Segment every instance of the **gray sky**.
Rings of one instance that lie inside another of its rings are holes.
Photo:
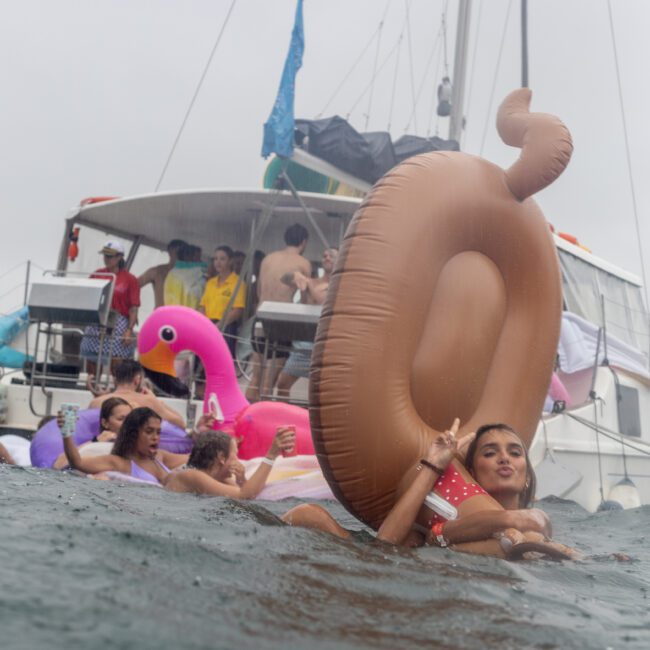
[[[24,0],[1,3],[0,42],[1,132],[0,195],[4,242],[0,269],[0,309],[4,311],[21,303],[21,269],[6,273],[29,258],[44,268],[54,266],[67,210],[85,196],[138,194],[153,191],[231,0]],[[571,128],[575,146],[574,158],[562,178],[536,197],[555,228],[575,234],[598,255],[638,275],[640,268],[606,0],[530,0],[530,83],[534,92],[533,109],[556,114]],[[273,105],[293,22],[295,0],[238,0],[161,189],[212,187],[260,187],[264,166],[260,154],[262,127]],[[379,62],[389,54],[405,25],[405,1],[383,0],[305,0],[306,52],[297,83],[296,116],[311,118],[320,113],[371,37],[388,7],[380,44]],[[474,0],[464,151],[479,153],[488,118],[483,156],[507,167],[518,153],[500,143],[493,124],[497,104],[520,83],[519,0],[513,0],[492,107],[489,103],[509,0]],[[646,265],[650,266],[650,185],[645,179],[650,166],[650,82],[641,62],[650,60],[650,4],[641,0],[611,0]],[[420,136],[437,125],[430,117],[431,97],[443,71],[434,49],[445,0],[410,0],[410,40],[416,89],[424,82],[415,115]],[[392,116],[390,112],[395,54],[376,78],[368,129],[385,130],[390,119],[393,137],[402,135],[413,109],[408,31],[404,28]],[[325,113],[345,115],[362,96],[350,118],[356,129],[364,130],[369,95],[361,96],[372,75],[376,39]],[[448,0],[448,58],[452,67],[457,1]],[[442,119],[438,127],[445,136],[449,125]]]

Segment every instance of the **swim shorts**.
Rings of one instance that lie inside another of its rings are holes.
[[[294,341],[289,357],[283,368],[284,373],[294,377],[309,378],[309,372],[312,352],[314,345],[312,342],[304,341]]]
[[[289,357],[291,349],[291,341],[278,341],[274,343],[269,343],[268,348],[266,351],[266,359],[272,359],[274,350],[275,348],[275,359],[285,359]],[[253,350],[261,355],[264,355],[266,346],[266,337],[253,336],[251,342]]]

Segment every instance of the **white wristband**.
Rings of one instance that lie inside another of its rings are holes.
[[[270,466],[273,466],[275,461],[275,459],[271,459],[267,457],[263,457],[261,462],[266,464]]]

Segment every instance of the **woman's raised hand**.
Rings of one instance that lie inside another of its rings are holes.
[[[241,488],[246,482],[245,467],[238,459],[232,463],[230,468],[233,476],[234,476],[236,484]]]
[[[457,449],[457,444],[456,435],[459,429],[460,421],[456,417],[450,429],[443,433],[439,433],[433,440],[428,451],[426,460],[430,463],[445,470],[453,459]]]
[[[212,412],[202,415],[196,424],[195,429],[198,433],[204,433],[213,430],[216,419],[216,414]]]
[[[529,531],[533,531],[538,532],[550,538],[552,534],[551,522],[548,516],[543,510],[534,508],[529,509],[515,510],[509,513],[512,518],[512,527],[524,532]]]
[[[282,426],[277,429],[276,434],[267,454],[267,457],[274,459],[282,453],[285,454],[290,454],[293,452],[296,442],[296,435],[294,427]]]
[[[464,464],[466,459],[469,446],[475,438],[477,433],[472,432],[462,437],[462,439],[458,441],[456,453],[456,458],[460,463]]]

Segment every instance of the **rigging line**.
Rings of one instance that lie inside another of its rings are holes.
[[[609,23],[610,27],[615,64],[618,92],[624,136],[626,156],[633,208],[642,273],[643,277],[644,293],[646,302],[646,306],[650,311],[650,303],[648,299],[648,276],[646,276],[645,265],[638,214],[635,187],[632,172],[631,158],[627,126],[624,106],[621,80],[616,42],[611,4],[611,0],[608,0]]]
[[[435,135],[438,136],[440,119],[437,108],[434,113],[434,107],[438,102],[437,88],[436,83],[432,84],[432,89],[429,113],[429,119],[427,131],[427,137],[429,137],[431,133],[431,125],[435,113],[436,122]],[[448,6],[448,0],[445,0],[444,8],[441,15],[440,33],[446,40],[446,18]],[[436,80],[441,78],[440,69],[443,63],[442,56],[437,63],[435,76]],[[443,41],[440,41],[439,45],[442,50],[443,45]],[[445,77],[448,74],[446,70]]]
[[[409,63],[411,87],[411,91],[413,106],[412,112],[413,116],[414,129],[417,136],[418,127],[417,129],[416,103],[415,89],[414,72],[412,48],[412,42],[410,18],[410,4],[411,0],[405,0],[406,19],[407,27],[407,37],[409,57]]]
[[[20,262],[0,275],[0,279],[4,278],[11,273],[15,271],[21,267],[26,265],[28,263],[26,262]]]
[[[7,296],[18,289],[24,288],[24,282],[21,282],[21,283],[13,287],[4,293],[0,295],[0,299],[7,297]]]
[[[604,488],[603,481],[602,462],[602,458],[600,446],[600,441],[598,423],[598,398],[594,397],[593,401],[594,411],[594,430],[596,434],[596,441],[598,465],[599,481],[600,490],[601,498],[601,502],[604,501]]]
[[[373,33],[359,55],[333,93],[323,108],[315,117],[317,118],[321,117],[328,108],[346,82],[359,64],[365,54],[379,34],[383,21]]]
[[[509,0],[504,23],[501,39],[493,80],[485,122],[481,141],[481,145],[479,155],[483,154],[492,107],[496,86],[498,74],[500,67],[509,20],[512,4],[512,0]]]
[[[479,0],[479,5],[475,31],[474,45],[474,49],[472,57],[470,77],[468,87],[468,96],[466,106],[466,115],[469,116],[471,109],[471,102],[474,85],[474,79],[476,67],[476,58],[478,50],[480,29],[481,15],[483,6],[483,2]],[[463,145],[466,137],[467,130],[466,128],[462,130],[461,137],[461,150],[463,149]]]
[[[609,439],[622,444],[629,448],[646,455],[650,455],[650,450],[637,447],[624,439],[624,434],[613,431],[601,425],[596,426],[591,422],[577,415],[564,411],[563,414],[568,417],[576,421],[584,426],[593,430],[605,437]]]
[[[396,93],[396,88],[399,65],[399,61],[401,52],[401,46],[403,35],[404,34],[400,34],[398,41],[398,46],[395,67],[392,86],[391,99],[389,109],[389,117],[388,121],[387,130],[389,133],[391,127],[394,104],[395,97]]]
[[[207,61],[194,93],[170,151],[162,171],[155,188],[154,192],[158,191],[162,183],[174,153],[199,93],[213,58],[215,54],[230,18],[237,0],[232,0],[230,7],[224,20],[219,33]]]
[[[431,97],[429,111],[429,118],[427,130],[427,137],[429,137],[431,133],[431,126],[435,114],[436,120],[436,129],[435,134],[438,135],[438,128],[440,116],[437,113],[436,105],[437,103],[437,87],[435,83],[432,86]],[[439,59],[435,67],[435,78],[440,79],[440,71],[442,64],[442,60]],[[442,43],[440,40],[438,46],[438,54],[441,54]]]
[[[400,44],[402,37],[402,33],[393,47],[386,56],[378,68],[375,76],[379,75],[385,66],[392,57]],[[347,120],[351,114],[356,108],[360,102],[369,90],[373,80],[366,85],[349,110],[346,115]]]
[[[429,68],[436,52],[437,51],[441,36],[441,27],[439,29],[435,39],[429,56],[423,72],[416,96],[414,105],[404,130],[406,132],[410,126],[411,121],[414,117],[415,109],[416,105],[419,104],[421,94],[423,90]],[[430,120],[429,122],[429,131],[430,129]],[[435,81],[433,85],[435,86]],[[427,136],[428,138],[428,131]]]
[[[443,42],[444,68],[445,76],[448,76],[449,71],[448,58],[447,33],[447,3],[446,1],[442,17],[442,23],[441,23],[443,34]]]
[[[371,113],[372,103],[374,92],[374,82],[376,79],[376,73],[379,56],[384,23],[390,3],[390,0],[387,0],[384,13],[378,27],[377,42],[373,67],[373,73],[371,79],[371,85],[364,129],[367,132]]]

